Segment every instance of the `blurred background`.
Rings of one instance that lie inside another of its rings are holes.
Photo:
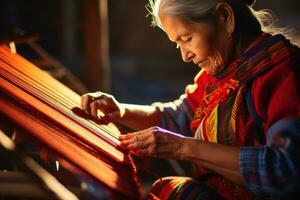
[[[28,43],[37,44],[51,56],[59,65],[64,67],[75,76],[75,80],[81,84],[81,89],[73,88],[79,93],[99,90],[113,94],[120,102],[146,104],[156,101],[168,101],[177,98],[184,90],[186,84],[191,83],[199,68],[192,64],[183,63],[179,52],[160,29],[151,27],[151,16],[147,17],[147,12],[145,8],[147,1],[135,0],[84,0],[0,0],[0,37],[6,39],[18,35],[29,36],[17,44],[18,52],[39,65],[48,66],[40,60],[36,59],[34,53],[27,47]],[[299,34],[300,26],[300,2],[296,0],[283,1],[279,0],[266,1],[258,0],[255,9],[271,9],[277,16],[279,20],[278,24],[285,27],[293,27]],[[58,73],[58,78],[64,79],[63,75]]]

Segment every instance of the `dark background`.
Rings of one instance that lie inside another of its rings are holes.
[[[184,90],[185,85],[192,82],[194,76],[199,69],[192,64],[183,63],[179,52],[160,29],[151,27],[151,17],[146,17],[147,13],[145,5],[148,1],[134,0],[108,0],[109,22],[109,29],[111,80],[111,87],[110,91],[105,91],[113,94],[121,102],[146,104],[155,101],[164,101],[171,100],[178,97]],[[9,35],[12,27],[16,27],[20,28],[29,34],[37,34],[40,38],[38,43],[53,56],[61,62],[85,84],[89,88],[87,82],[85,58],[83,51],[83,27],[84,19],[82,5],[84,0],[0,0],[0,12],[1,16],[0,27],[0,35]],[[278,0],[266,1],[258,0],[255,8],[266,8],[270,9],[278,16],[280,25],[287,27],[293,27],[297,30],[300,30],[299,0],[290,0],[284,1]]]

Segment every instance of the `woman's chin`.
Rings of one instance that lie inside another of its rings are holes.
[[[210,75],[214,75],[222,71],[224,67],[224,65],[219,66],[205,65],[201,65],[203,66],[198,66],[205,71]]]
[[[205,73],[208,73],[210,75],[214,75],[218,73],[219,72],[218,68],[214,67],[204,66],[198,66],[205,71],[207,72]]]

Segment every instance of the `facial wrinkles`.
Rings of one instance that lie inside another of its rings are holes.
[[[206,28],[199,25],[200,24],[193,23],[189,23],[186,29],[190,30],[189,31],[187,35],[181,37],[182,39],[182,43],[181,48],[184,48],[186,52],[187,51],[189,55],[193,55],[188,57],[192,58],[190,60],[191,62],[191,60],[196,64],[198,64],[205,59],[206,55],[207,46],[209,46],[205,43],[207,42],[206,39],[203,29],[207,29]]]
[[[193,50],[196,55],[197,55],[195,59],[197,59],[194,61],[199,62],[200,62],[204,60],[207,60],[211,54],[211,40],[210,38],[211,32],[208,26],[204,25],[203,26],[198,25],[195,30],[195,34],[193,44]],[[197,64],[199,63],[195,63]]]
[[[195,54],[193,50],[193,46],[191,42],[189,41],[182,41],[180,46],[181,53],[183,56],[184,61],[188,62],[194,59],[196,55]]]
[[[224,51],[224,41],[220,42],[220,38],[224,38],[224,34],[220,30],[216,30],[216,28],[215,24],[209,27],[211,28],[206,30],[208,30],[206,34],[206,36],[203,42],[207,43],[205,44],[204,45],[207,51],[207,55],[206,60],[203,64],[202,62],[201,67],[210,74],[214,74],[222,70],[224,66],[224,59],[226,59],[226,51]]]
[[[211,61],[214,68],[214,72],[216,72],[220,70],[220,68],[223,64],[223,53],[222,48],[218,45],[220,45],[218,41],[218,39],[214,39],[216,40],[212,43],[212,52],[213,52],[211,57]],[[214,36],[217,38],[218,38],[218,36]]]
[[[219,72],[220,71],[227,65],[229,61],[231,56],[232,46],[232,41],[229,35],[225,30],[224,27],[223,29],[216,31],[216,37],[217,39],[214,45],[216,54],[215,52],[216,58],[215,56],[216,64],[216,69],[217,67]]]
[[[161,15],[161,20],[165,31],[169,38],[169,40],[175,42],[178,48],[180,48],[181,53],[184,61],[188,61],[187,59],[192,57],[190,50],[191,49],[191,45],[188,41],[191,36],[189,25],[187,22],[185,22],[178,17],[174,16],[166,15]]]
[[[189,34],[188,29],[186,29],[183,27],[181,28],[179,28],[174,30],[174,34],[172,35],[175,35],[171,38],[169,39],[172,41],[177,43],[178,44],[182,44],[186,42],[187,42],[190,37],[190,32]]]
[[[184,61],[192,61],[196,64],[204,60],[200,67],[207,71],[208,73],[213,74],[220,70],[223,64],[223,60],[226,56],[226,52],[221,50],[224,48],[220,46],[220,41],[217,41],[221,33],[216,33],[220,31],[213,30],[215,29],[210,27],[211,25],[204,24],[188,23],[180,18],[172,16],[166,15],[161,15],[161,20],[165,31],[171,41],[176,42],[180,46],[180,50],[183,56]],[[193,37],[191,41],[187,41],[189,37]]]

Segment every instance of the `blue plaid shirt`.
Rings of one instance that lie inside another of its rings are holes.
[[[275,123],[268,129],[267,136],[267,144],[261,147],[242,147],[240,153],[240,167],[246,183],[249,189],[255,193],[265,193],[274,196],[288,198],[293,198],[300,194],[299,188],[300,184],[299,170],[300,168],[300,118],[294,118],[292,119],[283,119]]]

